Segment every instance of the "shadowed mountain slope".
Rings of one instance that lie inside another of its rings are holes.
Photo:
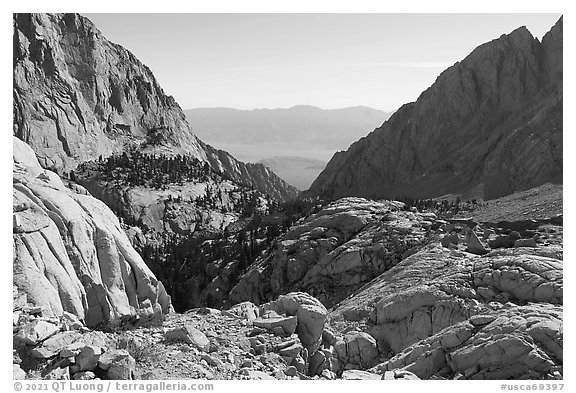
[[[345,196],[360,196],[374,198],[392,198],[404,195],[416,198],[429,198],[457,192],[465,196],[490,199],[550,182],[562,182],[562,90],[562,18],[539,42],[524,26],[478,47],[465,59],[444,71],[430,88],[423,92],[416,102],[404,105],[381,127],[354,143],[347,151],[336,153],[305,195],[335,199]]]

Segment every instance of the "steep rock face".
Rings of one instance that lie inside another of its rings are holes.
[[[149,69],[124,48],[108,41],[88,19],[76,14],[14,14],[14,135],[28,143],[37,153],[41,166],[56,169],[69,169],[79,163],[120,150],[128,143],[146,144],[173,151],[177,149],[202,159],[206,156],[192,132],[181,109],[171,96],[166,96]]]
[[[193,133],[182,110],[173,97],[166,95],[150,70],[126,49],[107,40],[89,19],[76,14],[14,14],[13,93],[13,134],[30,145],[36,153],[42,166],[59,172],[72,170],[80,163],[108,156],[134,146],[144,152],[172,155],[183,154],[205,161],[235,182],[248,185],[279,200],[286,200],[295,197],[298,191],[262,165],[245,164],[222,152],[201,143]]]
[[[248,300],[258,303],[273,299],[280,294],[296,290],[308,292],[328,306],[334,305],[352,293],[365,283],[396,264],[402,259],[404,253],[422,242],[433,217],[401,210],[403,204],[399,202],[376,202],[358,198],[344,198],[333,203],[294,226],[283,236],[272,254],[258,261],[241,277],[239,282],[230,293],[230,299],[233,303]]]
[[[336,153],[306,194],[333,199],[345,196],[382,197],[392,198],[403,195],[419,198],[437,197],[451,192],[489,199],[508,194],[516,190],[528,189],[548,181],[562,181],[562,18],[540,42],[524,27],[477,48],[467,57],[442,73],[431,87],[422,93],[416,102],[404,105],[381,127],[352,145],[347,151]]]
[[[42,309],[48,315],[61,315],[65,312],[72,313],[86,322],[87,326],[116,323],[127,318],[139,316],[148,318],[168,312],[171,303],[162,284],[157,280],[131,245],[114,214],[100,201],[88,195],[77,193],[67,188],[56,174],[41,168],[31,147],[14,137],[13,209],[13,282],[20,292],[26,293],[27,302]]]

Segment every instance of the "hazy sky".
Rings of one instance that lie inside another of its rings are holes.
[[[536,37],[541,38],[559,18],[560,14],[83,14],[92,20],[108,39],[127,48],[152,70],[167,94],[173,95],[184,109],[199,107],[232,107],[244,109],[288,107],[299,104],[306,104],[329,108],[364,105],[389,111],[416,99],[421,92],[431,85],[441,71],[463,58],[479,45],[525,25]]]

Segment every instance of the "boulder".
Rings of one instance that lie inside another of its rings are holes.
[[[368,334],[364,332],[352,332],[345,335],[343,339],[336,342],[335,349],[337,355],[340,361],[344,364],[350,364],[365,368],[370,367],[379,355],[376,340]]]
[[[201,351],[208,352],[210,347],[210,342],[204,333],[197,329],[191,325],[186,325],[184,326],[175,328],[164,333],[164,338],[168,341],[180,341],[185,342],[191,345]]]
[[[248,379],[255,380],[276,380],[276,378],[275,378],[270,375],[266,373],[261,371],[255,370],[244,369],[243,372],[248,378]]]
[[[298,372],[296,368],[297,367],[292,366],[288,366],[284,371],[284,373],[288,376],[292,377],[296,376]]]
[[[299,355],[301,352],[303,348],[303,346],[297,343],[294,343],[294,344],[284,348],[279,349],[278,353],[282,356],[285,357],[292,359]]]
[[[488,252],[476,234],[474,230],[467,228],[466,233],[466,244],[467,246],[466,251],[474,254],[481,255],[488,253]]]
[[[22,380],[26,379],[26,372],[17,364],[13,364],[13,379],[16,380]]]
[[[380,375],[365,371],[350,369],[352,370],[347,370],[343,371],[341,378],[345,380],[380,380],[381,376]]]
[[[499,248],[508,248],[513,247],[514,243],[515,240],[512,239],[507,235],[503,236],[497,236],[496,238],[489,240],[488,244],[489,244],[490,248],[494,249]]]
[[[274,301],[265,304],[260,307],[265,311],[272,310],[278,313],[297,317],[297,323],[296,332],[302,344],[312,353],[319,347],[327,316],[327,311],[322,303],[308,294],[300,292],[293,292],[279,297]]]
[[[14,339],[15,344],[20,345],[29,345],[33,346],[43,341],[57,333],[60,330],[58,325],[42,320],[36,319],[28,323],[21,328],[19,330],[15,336]]]
[[[406,370],[395,370],[391,371],[385,371],[381,378],[383,380],[420,380],[420,378],[414,374]]]
[[[301,356],[297,356],[293,361],[291,365],[292,365],[296,368],[298,372],[303,373],[306,371],[306,361],[303,359],[308,356],[306,355],[308,354],[304,354]]]
[[[96,375],[93,372],[89,371],[81,371],[83,372],[79,372],[73,375],[71,379],[74,380],[92,380],[96,379]]]
[[[261,318],[257,318],[252,321],[254,326],[267,329],[276,332],[276,328],[280,328],[280,334],[288,335],[292,335],[296,330],[297,325],[298,321],[296,316],[283,317],[279,316],[271,316],[273,317]]]
[[[337,340],[337,338],[334,332],[329,328],[325,328],[322,334],[322,340],[325,344],[327,347],[334,346]]]
[[[65,331],[56,334],[46,340],[40,345],[30,351],[31,355],[36,358],[45,359],[53,357],[57,355],[65,348],[77,341],[81,340],[82,336],[81,334],[75,331]]]
[[[90,345],[86,345],[81,349],[79,353],[75,358],[75,364],[78,368],[78,371],[93,371],[96,367],[98,365],[99,359],[103,352],[101,347],[97,346]]]
[[[309,359],[308,371],[308,375],[312,376],[317,375],[321,375],[322,371],[326,369],[330,369],[329,358],[327,358],[325,354],[321,351],[317,351],[311,355]]]
[[[231,307],[228,311],[234,315],[247,319],[248,321],[252,321],[259,316],[259,308],[250,302],[242,302]]]

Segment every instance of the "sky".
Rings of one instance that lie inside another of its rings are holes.
[[[525,25],[536,37],[541,38],[559,18],[560,14],[83,14],[94,22],[106,38],[127,48],[152,70],[166,93],[174,96],[183,109],[202,107],[230,107],[242,109],[265,108],[283,108],[301,104],[330,108],[364,105],[387,111],[395,110],[403,104],[416,100],[419,94],[432,84],[441,71],[463,58],[479,45]]]

